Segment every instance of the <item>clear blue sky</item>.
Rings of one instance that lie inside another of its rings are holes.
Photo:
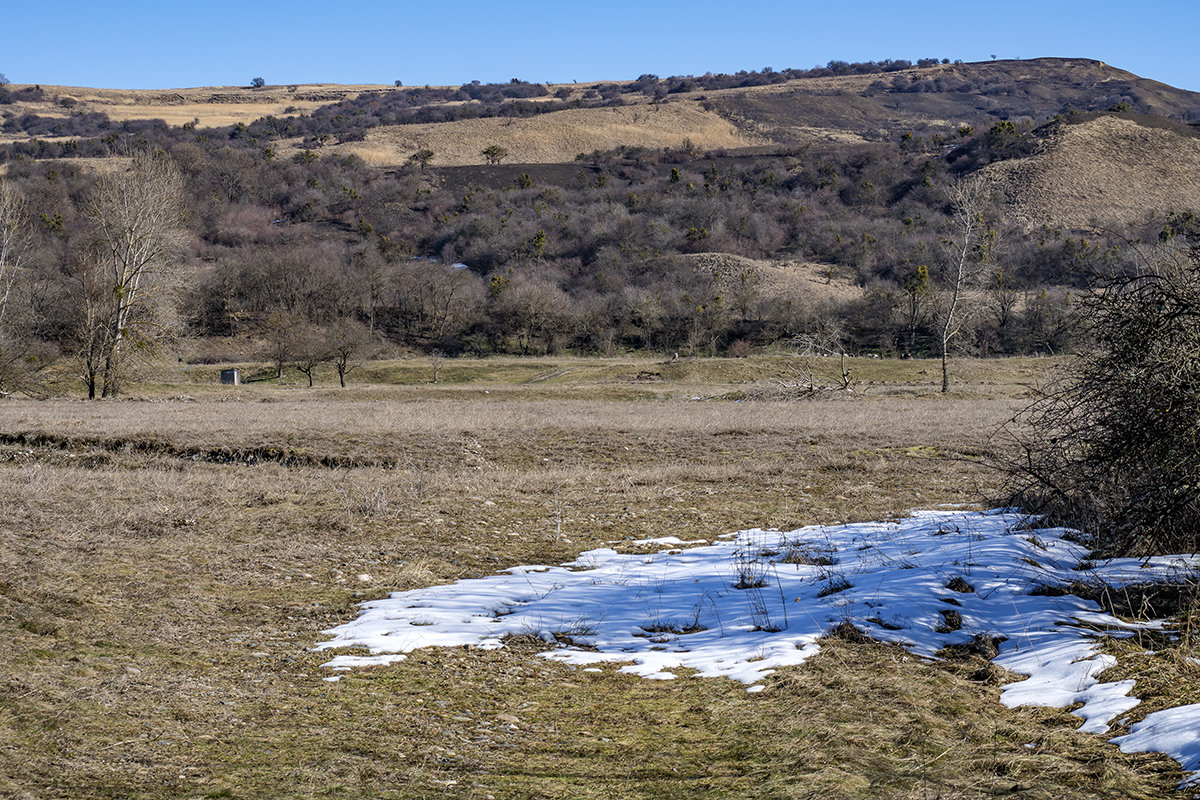
[[[270,83],[389,83],[398,79],[409,85],[504,81],[514,77],[536,82],[633,78],[647,72],[663,75],[811,66],[837,59],[848,61],[931,57],[970,60],[1047,56],[1087,57],[1183,88],[1200,91],[1200,61],[1196,57],[1200,0],[985,2],[864,1],[668,2],[615,0],[593,3],[460,0],[456,2],[347,2],[199,0],[187,3],[134,1],[110,3],[63,0],[50,4],[0,0],[0,71],[13,82],[120,88],[163,88],[245,84],[258,75]]]

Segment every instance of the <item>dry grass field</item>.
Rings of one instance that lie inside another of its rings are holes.
[[[195,121],[201,127],[213,127],[252,122],[267,115],[282,115],[286,113],[305,113],[337,101],[354,98],[365,92],[389,90],[393,87],[369,85],[306,84],[292,88],[287,86],[241,87],[207,87],[152,90],[131,90],[41,85],[46,98],[39,102],[21,101],[12,105],[22,112],[52,117],[64,117],[81,111],[106,113],[114,122],[145,119],[161,119],[170,125],[181,125]],[[22,89],[26,86],[14,84],[12,89]]]
[[[861,298],[864,290],[841,270],[834,266],[795,260],[764,260],[724,253],[681,254],[680,258],[717,279],[720,294],[733,297],[744,275],[748,275],[763,296],[801,297],[806,296],[815,301],[839,300],[848,301]]]
[[[653,536],[705,537],[743,528],[885,518],[913,507],[980,502],[996,485],[984,461],[999,452],[992,435],[1049,361],[961,362],[949,397],[935,392],[936,364],[863,361],[854,395],[790,402],[732,401],[782,368],[781,358],[683,362],[496,359],[447,363],[435,386],[423,361],[381,363],[359,371],[348,390],[267,384],[220,388],[213,368],[166,373],[121,401],[3,400],[0,417],[0,796],[19,798],[414,798],[891,797],[1173,797],[1179,767],[1162,756],[1124,756],[1060,711],[1002,708],[995,676],[972,679],[982,662],[925,663],[893,647],[832,637],[804,667],[780,670],[757,695],[724,680],[648,681],[614,671],[588,672],[538,659],[539,642],[512,641],[503,650],[427,650],[389,667],[358,670],[331,684],[314,648],[324,630],[353,618],[357,601],[527,563],[560,563],[587,549]]]
[[[482,149],[494,144],[508,149],[507,161],[518,163],[560,163],[572,161],[576,155],[625,145],[651,148],[678,147],[688,138],[701,150],[758,145],[768,141],[745,135],[718,114],[704,110],[697,101],[679,101],[670,103],[613,108],[569,109],[523,119],[499,118],[468,119],[453,122],[380,127],[369,131],[365,141],[343,144],[332,148],[335,152],[355,154],[374,166],[401,164],[420,148],[434,151],[433,163],[440,166],[483,164]]]

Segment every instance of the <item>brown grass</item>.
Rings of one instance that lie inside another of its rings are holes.
[[[364,142],[338,145],[333,150],[359,156],[372,165],[399,165],[420,148],[434,151],[434,165],[475,165],[485,163],[480,150],[496,143],[509,151],[506,161],[517,163],[559,163],[572,161],[576,155],[626,145],[659,148],[680,146],[688,138],[700,149],[734,148],[766,142],[743,134],[731,123],[692,100],[660,104],[558,111],[525,119],[484,118],[441,123],[380,127],[369,131]]]
[[[790,260],[762,260],[722,253],[700,253],[679,256],[698,268],[719,279],[720,294],[730,296],[737,289],[743,274],[751,275],[757,289],[763,297],[802,298],[806,301],[851,300],[862,297],[863,290],[837,266]]]
[[[23,112],[54,117],[64,117],[79,111],[103,112],[116,122],[138,119],[162,119],[170,125],[180,125],[198,120],[201,127],[230,125],[239,122],[248,123],[267,115],[283,115],[286,108],[293,107],[300,113],[307,113],[326,104],[357,97],[364,92],[385,91],[393,87],[370,85],[306,84],[298,86],[294,92],[283,86],[268,86],[258,89],[243,87],[209,87],[151,90],[128,90],[42,85],[47,99],[41,102],[20,102],[12,105]],[[77,103],[70,108],[64,107],[60,101],[69,99]],[[13,89],[25,88],[14,84]]]
[[[1200,207],[1200,139],[1181,136],[1169,130],[1143,126],[1130,119],[1103,116],[1083,124],[1062,126],[1040,153],[1027,158],[990,165],[986,171],[1005,194],[1013,216],[1031,227],[1047,224],[1081,228],[1143,221],[1149,213]]]
[[[916,506],[977,500],[993,480],[978,460],[994,450],[986,434],[1012,410],[1007,376],[975,370],[976,393],[885,396],[803,403],[693,402],[680,391],[626,400],[570,399],[584,387],[609,391],[601,372],[584,381],[584,363],[541,361],[523,373],[515,361],[458,386],[371,386],[341,392],[254,386],[205,394],[180,384],[146,390],[144,400],[4,402],[0,434],[42,433],[43,443],[0,445],[0,795],[31,798],[302,797],[986,797],[1168,797],[1180,774],[1166,758],[1122,755],[1059,712],[1003,709],[994,684],[970,679],[979,664],[927,665],[894,648],[833,640],[808,665],[779,672],[760,695],[717,680],[646,681],[614,672],[589,673],[539,660],[528,642],[496,651],[428,650],[388,668],[359,670],[330,685],[312,649],[322,630],[351,619],[357,601],[523,563],[559,563],[586,549],[656,535],[704,538],[741,528],[883,517]],[[332,468],[196,461],[179,451],[222,442],[228,446],[269,444],[319,455],[349,454],[393,466]],[[690,366],[707,380],[746,361]]]
[[[127,157],[115,156],[93,158],[85,157],[71,159],[62,163],[62,169],[67,170],[73,170],[77,169],[82,172],[96,174],[109,174],[121,171],[127,168],[131,160]],[[5,175],[13,162],[0,164],[0,175]]]

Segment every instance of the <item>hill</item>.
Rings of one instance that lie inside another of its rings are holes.
[[[648,74],[635,81],[559,85],[470,83],[459,87],[412,87],[311,85],[124,91],[55,86],[12,85],[0,92],[3,142],[99,135],[111,129],[131,130],[157,119],[169,126],[208,128],[243,125],[258,139],[284,140],[294,149],[334,143],[372,163],[398,165],[420,148],[429,147],[440,165],[482,164],[481,147],[492,143],[508,149],[512,160],[534,163],[568,162],[579,153],[618,146],[663,147],[689,139],[699,148],[819,142],[897,141],[905,134],[951,138],[962,125],[983,126],[998,120],[1044,120],[1057,113],[1103,110],[1124,102],[1131,111],[1187,121],[1200,120],[1200,96],[1088,59],[1042,58],[971,63],[833,62],[827,68],[659,78]],[[521,118],[548,114],[554,115],[540,124],[517,124]]]
[[[147,148],[168,153],[179,170],[187,230],[185,331],[205,342],[197,357],[243,360],[309,325],[312,342],[357,321],[380,345],[453,354],[642,351],[739,354],[816,334],[837,338],[846,350],[928,355],[936,349],[935,293],[942,287],[955,231],[950,186],[972,174],[987,174],[1002,202],[982,208],[1003,274],[979,293],[980,312],[960,339],[962,350],[983,354],[1057,353],[1071,346],[1069,296],[1095,271],[1130,268],[1129,240],[1158,238],[1166,214],[1199,209],[1200,142],[1191,123],[1200,118],[1200,97],[1091,60],[1050,58],[963,64],[936,61],[831,63],[827,67],[548,86],[521,81],[451,87],[303,86],[125,92],[42,86],[0,86],[0,167],[21,198],[29,253],[14,302],[21,341],[53,343],[63,353],[80,353],[78,281],[61,267],[76,262],[94,227],[93,186]]]
[[[1132,111],[1181,119],[1200,119],[1200,96],[1088,59],[1043,58],[926,66],[887,74],[823,77],[748,90],[721,92],[716,102],[724,115],[741,118],[781,143],[795,140],[795,131],[809,128],[850,130],[871,139],[892,139],[906,131],[925,133],[946,132],[964,124],[978,125],[994,119],[1043,119],[1059,112],[1101,110],[1124,101]]]
[[[12,100],[0,108],[6,108],[4,116],[11,118],[23,115],[31,115],[54,119],[67,119],[89,114],[104,114],[112,122],[159,119],[172,126],[191,124],[204,128],[229,126],[239,123],[248,124],[264,116],[309,113],[323,106],[359,97],[366,93],[387,91],[393,87],[358,85],[308,84],[303,86],[227,87],[207,87],[154,90],[127,90],[47,85],[10,85],[8,89]],[[5,132],[0,135],[0,141],[16,141],[25,138],[20,132]]]
[[[686,139],[702,150],[746,147],[770,142],[766,139],[744,132],[726,118],[705,109],[694,99],[677,102],[588,109],[568,109],[522,119],[496,117],[448,122],[375,127],[366,133],[365,140],[333,146],[332,153],[357,155],[371,165],[390,166],[401,164],[422,148],[433,151],[436,165],[463,166],[481,163],[481,150],[494,144],[506,149],[508,159],[518,163],[565,163],[573,161],[578,154],[627,146],[654,148],[680,147]]]
[[[1116,226],[1143,219],[1149,211],[1167,212],[1200,208],[1200,134],[1188,126],[1164,124],[1159,118],[1108,114],[1085,116],[1077,120],[1055,122],[1034,133],[1040,141],[1036,154],[987,166],[986,170],[1003,192],[1011,215],[1029,227],[1047,223],[1073,229]]]

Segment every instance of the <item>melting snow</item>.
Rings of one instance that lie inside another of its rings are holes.
[[[505,636],[532,635],[559,646],[542,656],[574,665],[620,664],[620,671],[660,680],[675,679],[681,669],[703,677],[728,677],[761,691],[761,680],[779,667],[800,664],[819,650],[818,638],[847,621],[880,641],[899,643],[922,657],[933,658],[946,646],[985,642],[998,648],[994,663],[1029,678],[1003,687],[1000,700],[1007,706],[1073,706],[1084,730],[1104,734],[1112,721],[1136,706],[1132,681],[1102,682],[1096,677],[1115,662],[1099,652],[1099,636],[1130,636],[1139,628],[1160,628],[1163,622],[1131,623],[1109,615],[1092,602],[1060,591],[1074,580],[1103,581],[1112,585],[1183,579],[1200,569],[1200,557],[1120,559],[1088,567],[1086,548],[1070,540],[1064,528],[1028,529],[1022,515],[1000,512],[920,511],[901,521],[808,527],[788,532],[756,529],[723,535],[706,547],[667,536],[639,544],[687,545],[649,555],[623,554],[609,548],[591,550],[564,566],[517,566],[493,576],[405,592],[362,604],[359,618],[331,630],[319,649],[366,648],[371,655],[338,655],[325,665],[336,670],[397,661],[416,648],[438,646],[502,647]],[[1156,750],[1172,755],[1189,771],[1200,771],[1200,705],[1153,713],[1116,741],[1125,751]]]

